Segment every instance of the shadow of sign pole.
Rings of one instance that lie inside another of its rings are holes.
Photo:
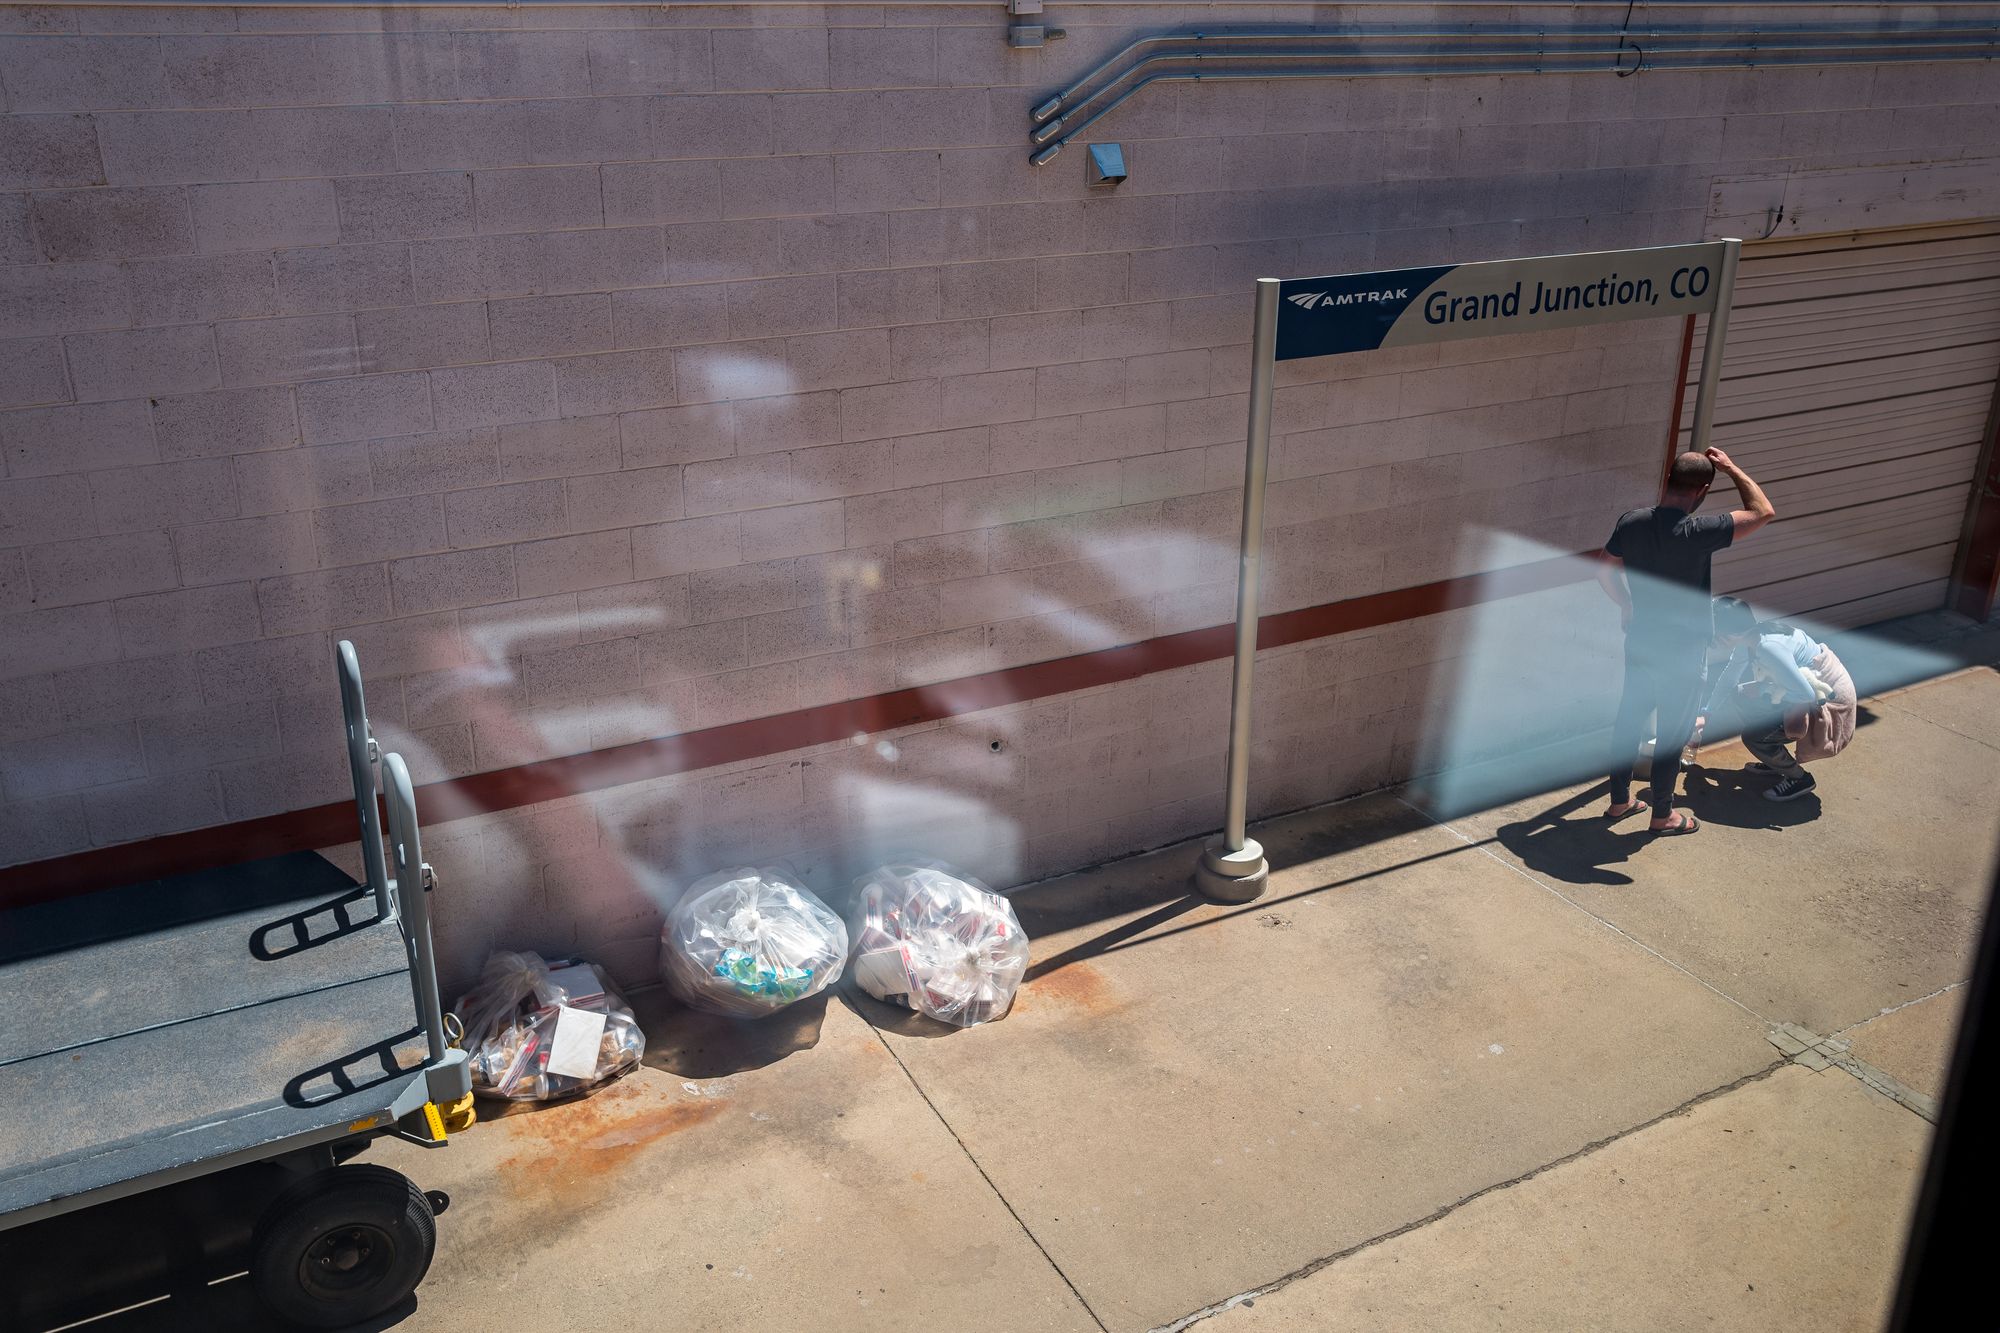
[[[1253,335],[1223,832],[1205,846],[1193,871],[1195,889],[1212,901],[1253,902],[1268,884],[1269,868],[1262,846],[1247,836],[1249,763],[1264,501],[1267,485],[1276,362],[1431,343],[1653,318],[1710,314],[1691,430],[1691,449],[1706,449],[1712,425],[1741,242],[1727,238],[1712,242],[1289,279],[1257,278]]]

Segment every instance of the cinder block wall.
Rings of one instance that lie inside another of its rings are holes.
[[[1126,144],[1131,179],[1111,193],[1087,190],[1080,151],[1029,166],[1026,108],[1140,31],[1200,21],[1210,6],[1065,5],[1066,42],[1013,52],[998,4],[488,8],[0,8],[0,864],[336,800],[343,788],[330,644],[357,641],[379,729],[427,781],[1141,640],[1230,616],[1252,277],[1701,239],[1718,176],[1987,155],[2000,136],[1990,65],[1156,87],[1092,132]],[[835,882],[892,846],[956,857],[1007,884],[1212,827],[1219,818],[1225,663],[887,736],[436,827],[431,843],[451,884],[445,942],[460,974],[491,941],[594,948],[643,970],[658,880],[781,853]],[[1679,329],[1658,323],[1287,365],[1279,394],[1266,609],[1295,608],[1596,544],[1613,513],[1646,497],[1663,451]],[[1276,654],[1261,690],[1259,809],[1281,809],[1382,783],[1421,766],[1480,639],[1459,613]],[[1584,670],[1557,703],[1526,704],[1513,737],[1555,735],[1602,702],[1603,673]],[[1538,599],[1552,658],[1602,633],[1600,608],[1569,592]],[[1343,6],[1343,22],[1496,16],[1493,6]],[[1229,5],[1226,20],[1313,22],[1315,7]],[[1620,7],[1561,6],[1543,19],[1613,21]]]

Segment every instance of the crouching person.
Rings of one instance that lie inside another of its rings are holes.
[[[1699,727],[1723,699],[1734,696],[1743,725],[1742,740],[1757,761],[1751,768],[1776,775],[1778,781],[1763,794],[1771,801],[1789,801],[1812,791],[1817,783],[1802,765],[1837,755],[1853,738],[1858,701],[1850,675],[1833,651],[1798,628],[1780,621],[1759,621],[1752,609],[1738,598],[1722,597],[1714,602],[1715,634],[1730,656],[1714,678]]]

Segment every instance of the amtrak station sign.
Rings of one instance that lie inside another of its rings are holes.
[[[1223,833],[1205,848],[1194,875],[1199,891],[1222,902],[1248,902],[1260,894],[1269,872],[1262,849],[1247,833],[1252,684],[1259,618],[1258,579],[1273,416],[1276,362],[1646,318],[1709,315],[1691,428],[1691,449],[1703,449],[1710,435],[1741,242],[1723,241],[1289,279],[1256,279],[1231,711]]]
[[[1280,285],[1275,357],[1279,361],[1501,334],[1563,328],[1622,320],[1707,313],[1715,309],[1727,242],[1538,257],[1285,280]]]

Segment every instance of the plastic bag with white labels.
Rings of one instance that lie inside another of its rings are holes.
[[[579,959],[544,960],[536,953],[500,951],[488,957],[479,982],[454,1006],[463,1030],[475,1094],[515,1101],[549,1101],[591,1089],[638,1065],[644,1053],[645,1038],[632,1013],[595,965]]]

